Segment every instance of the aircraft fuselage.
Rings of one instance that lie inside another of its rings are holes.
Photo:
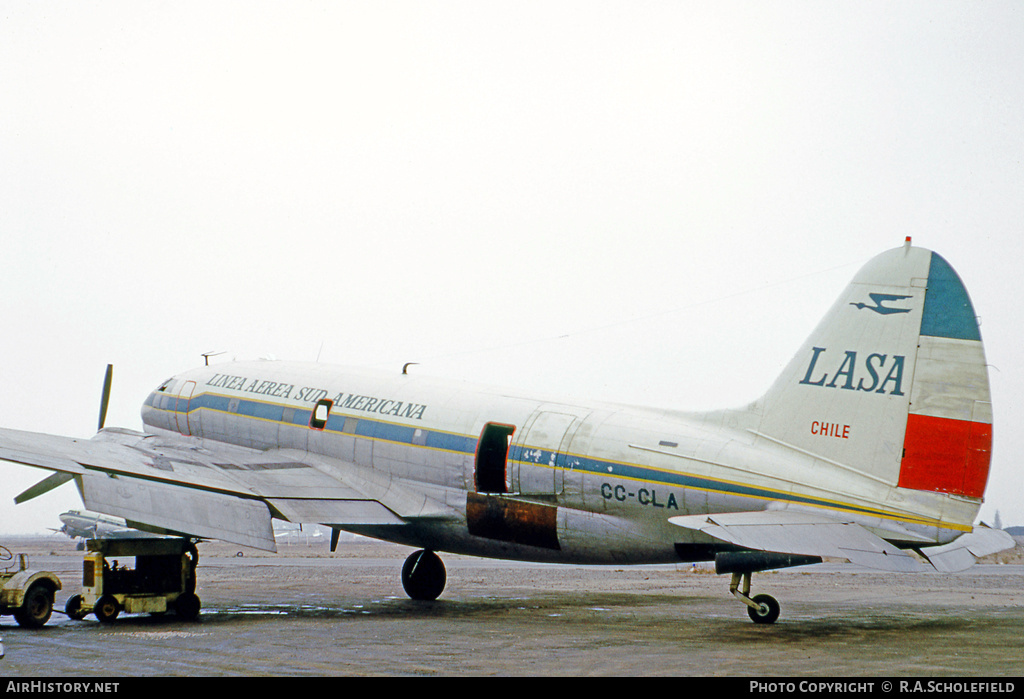
[[[325,365],[266,361],[206,367],[178,375],[149,396],[141,412],[148,432],[172,433],[259,450],[275,448],[299,450],[367,468],[390,484],[406,484],[447,511],[411,520],[318,523],[427,549],[513,559],[585,563],[659,563],[709,559],[724,546],[705,535],[669,524],[671,516],[764,509],[769,506],[839,509],[870,522],[900,519],[900,512],[878,508],[879,488],[868,479],[839,491],[824,472],[816,481],[813,458],[758,437],[750,414],[740,411],[694,414],[600,403],[564,402],[519,396],[508,392],[402,374],[356,373]],[[901,525],[934,541],[940,537],[936,524],[916,518]]]

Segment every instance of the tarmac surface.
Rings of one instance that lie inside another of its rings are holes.
[[[406,598],[399,579],[402,562],[413,549],[369,540],[344,541],[332,555],[324,538],[282,544],[276,556],[215,542],[200,544],[199,587],[201,619],[188,623],[173,616],[122,615],[111,624],[71,620],[62,613],[65,600],[80,589],[81,555],[65,537],[0,540],[13,553],[29,553],[31,568],[55,571],[63,582],[52,619],[40,630],[21,629],[10,616],[0,618],[5,657],[0,662],[0,677],[277,676],[500,676],[949,677],[1020,678],[1024,673],[1024,559],[1021,548],[959,574],[886,574],[835,562],[754,575],[753,593],[767,592],[779,599],[783,611],[776,625],[754,625],[748,618],[744,606],[728,593],[729,577],[715,575],[708,566],[595,567],[516,563],[442,554],[449,575],[446,590],[436,602],[415,602]]]

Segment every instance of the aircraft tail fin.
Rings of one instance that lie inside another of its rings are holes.
[[[988,478],[992,440],[992,410],[986,361],[975,311],[962,281],[945,259],[931,251],[911,246],[909,237],[906,245],[873,258],[860,271],[757,406],[760,419],[757,434],[865,475],[890,487],[958,496],[974,506],[956,508],[959,524],[970,524],[980,504]]]

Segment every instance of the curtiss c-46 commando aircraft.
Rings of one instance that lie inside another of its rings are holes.
[[[56,472],[15,499],[22,502],[74,478],[87,509],[127,519],[128,525],[149,531],[215,539],[275,551],[272,519],[328,525],[336,534],[343,530],[416,547],[401,572],[406,592],[415,599],[434,599],[443,591],[446,573],[436,551],[532,561],[614,565],[715,561],[717,572],[732,574],[731,592],[746,604],[754,622],[772,623],[780,607],[769,595],[750,596],[751,573],[839,558],[865,566],[899,572],[966,569],[979,557],[1015,545],[1003,531],[974,525],[988,477],[992,439],[992,410],[985,356],[973,306],[958,275],[940,255],[911,245],[882,253],[864,266],[765,395],[744,408],[699,413],[533,397],[400,373],[368,373],[313,363],[267,361],[206,366],[176,375],[152,391],[141,408],[145,432],[105,427],[89,440],[0,429],[0,458]]]

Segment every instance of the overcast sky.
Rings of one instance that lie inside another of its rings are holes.
[[[736,407],[762,395],[861,264],[907,237],[944,255],[964,279],[981,318],[994,400],[994,459],[982,518],[1024,525],[1020,260],[1024,251],[1024,6],[1018,0],[975,2],[528,2],[35,2],[8,0],[0,9],[0,426],[77,436],[95,432],[104,366],[116,365],[109,424],[140,429],[139,404],[165,377],[202,363],[202,351],[225,351],[218,361],[268,356],[389,368],[418,360],[418,372],[576,396],[684,408]],[[30,532],[58,526],[57,513],[82,506],[71,483],[16,509],[12,497],[47,473],[0,463],[0,532]]]

